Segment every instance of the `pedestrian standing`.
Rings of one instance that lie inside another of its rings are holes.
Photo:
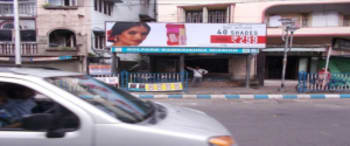
[[[327,70],[324,68],[322,68],[318,73],[318,83],[320,88],[324,90],[325,89],[329,87],[329,83],[331,78],[331,74],[329,68]]]
[[[193,77],[191,85],[194,86],[195,86],[200,83],[202,82],[203,76],[207,74],[209,72],[205,69],[203,69],[198,66],[194,67],[196,68],[189,67],[185,67],[188,69],[192,71],[193,73]]]

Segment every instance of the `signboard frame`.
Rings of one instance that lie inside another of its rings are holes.
[[[266,48],[266,36],[267,32],[266,28],[266,24],[256,23],[217,23],[213,24],[203,23],[158,23],[136,22],[105,21],[106,42],[106,46],[114,49],[119,48],[133,48],[137,47],[144,48],[156,48],[154,47],[163,48],[170,47],[171,49],[178,48],[194,49],[203,47],[210,48],[229,49],[240,48],[244,49],[253,48],[259,49]],[[141,39],[132,43],[120,43],[123,38],[123,32],[131,30],[132,28],[136,34],[139,30],[139,36],[143,35]],[[213,52],[205,52],[209,54]]]

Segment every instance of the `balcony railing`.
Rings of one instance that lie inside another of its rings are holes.
[[[29,56],[38,55],[38,47],[36,42],[24,42],[26,43],[21,43],[21,55],[25,56]],[[15,54],[15,44],[12,42],[0,42],[0,56],[14,56]]]
[[[36,14],[36,7],[35,2],[20,2],[18,6],[19,11],[19,15],[24,16],[35,16]],[[12,2],[3,2],[1,3],[0,4],[0,16],[12,16],[14,15],[13,6]]]

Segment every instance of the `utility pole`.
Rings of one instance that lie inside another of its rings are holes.
[[[285,45],[284,52],[283,63],[282,61],[283,65],[282,71],[281,84],[281,90],[284,90],[285,84],[285,73],[286,71],[287,57],[288,48],[289,44],[288,46],[289,40],[289,31],[286,31],[286,32],[285,36],[281,36],[284,37]]]
[[[328,70],[329,66],[329,62],[332,51],[332,47],[331,44],[328,48],[327,53],[327,55],[325,67],[325,71],[326,75],[324,75],[323,79],[322,86],[323,88],[326,84],[326,81],[328,77],[328,73],[329,75],[330,73]]]
[[[14,14],[14,21],[15,37],[15,64],[17,65],[21,65],[21,50],[20,41],[21,43],[20,36],[20,32],[19,21],[18,4],[18,0],[14,0],[13,2]]]
[[[285,78],[287,63],[287,54],[289,50],[290,52],[292,45],[293,41],[293,37],[294,31],[295,31],[299,28],[295,26],[295,21],[289,18],[283,18],[279,20],[282,22],[283,31],[282,40],[285,41],[285,46],[284,51],[282,72],[281,83],[280,91],[284,91],[285,89]]]

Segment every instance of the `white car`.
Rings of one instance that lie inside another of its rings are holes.
[[[213,118],[202,112],[193,109],[148,101],[144,101],[120,89],[115,88],[84,74],[50,69],[38,68],[12,67],[0,67],[0,90],[5,90],[3,87],[14,84],[28,87],[36,92],[35,100],[36,104],[31,114],[24,115],[20,122],[20,127],[0,127],[0,146],[112,146],[235,146],[237,145],[228,130],[221,124]],[[23,91],[18,91],[11,89],[12,92],[25,92]]]

